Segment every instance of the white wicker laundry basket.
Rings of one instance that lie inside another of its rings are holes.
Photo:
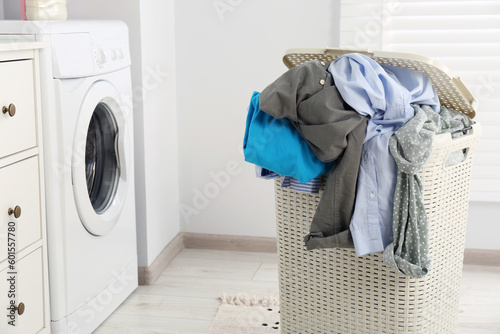
[[[474,147],[480,133],[480,127],[478,123],[464,136],[453,140],[449,133],[436,136],[432,154],[420,172],[424,187],[424,202],[430,226],[430,244],[429,255],[432,261],[430,273],[420,280],[398,275],[395,271],[383,264],[381,254],[357,257],[353,249],[323,249],[309,251],[305,249],[303,238],[309,231],[309,227],[322,194],[307,194],[280,187],[278,180],[275,184],[275,190],[279,262],[281,333],[286,334],[413,333],[430,334],[456,333],[457,318],[467,217],[471,166]],[[366,53],[378,62],[398,66],[404,66],[427,72],[430,77],[443,105],[473,117],[475,113],[475,100],[458,78],[454,78],[446,68],[432,60],[414,55],[382,52]],[[342,54],[356,51],[325,49],[297,49],[288,51],[283,61],[289,68],[308,60],[316,59],[330,62]],[[449,154],[462,149],[466,156],[464,162],[445,168],[445,162]]]

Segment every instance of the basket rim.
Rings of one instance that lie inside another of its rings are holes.
[[[478,102],[470,91],[465,85],[459,76],[454,75],[452,71],[447,66],[440,62],[431,58],[417,54],[386,51],[378,51],[355,49],[331,48],[293,48],[287,50],[282,59],[284,64],[289,68],[296,66],[293,61],[293,58],[305,56],[311,59],[325,57],[329,57],[336,58],[343,55],[351,53],[360,53],[369,57],[380,63],[384,60],[403,64],[397,66],[405,66],[404,64],[411,64],[411,68],[425,72],[430,77],[434,85],[438,79],[440,84],[445,86],[447,92],[451,92],[451,97],[466,106],[466,110],[458,110],[471,118],[475,117],[477,110]],[[429,65],[439,77],[431,76],[428,71]],[[440,95],[440,101],[443,96]]]

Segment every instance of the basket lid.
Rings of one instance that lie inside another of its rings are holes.
[[[361,53],[371,58],[379,63],[409,68],[425,72],[430,78],[432,82],[441,103],[447,108],[459,111],[471,118],[474,118],[477,106],[477,102],[460,78],[451,72],[448,67],[437,61],[423,56],[413,54],[381,51],[352,50],[346,49],[317,48],[309,49],[297,48],[299,49],[290,49],[286,51],[283,61],[288,69],[310,60],[321,60],[327,62],[331,62],[343,55],[350,53]]]

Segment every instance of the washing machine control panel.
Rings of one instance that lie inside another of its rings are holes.
[[[125,26],[123,29],[99,30],[94,30],[89,32],[71,33],[61,33],[44,36],[51,43],[53,72],[54,78],[78,78],[103,74],[113,72],[124,68],[130,66],[130,60],[128,32]]]
[[[91,38],[93,50],[94,61],[97,72],[109,72],[130,65],[129,45],[128,40],[128,35],[126,32],[114,31],[116,32],[111,32],[95,34],[91,34]]]

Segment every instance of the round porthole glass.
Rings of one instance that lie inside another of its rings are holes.
[[[97,214],[103,213],[108,207],[112,201],[115,194],[120,174],[118,144],[118,128],[115,120],[110,110],[103,102],[97,104],[90,121],[87,133],[87,137],[85,151],[85,171],[88,195],[93,208]]]
[[[133,175],[132,162],[129,158],[132,152],[131,113],[126,103],[122,103],[122,98],[115,87],[104,81],[98,81],[90,87],[85,98],[82,103],[73,136],[73,144],[71,161],[73,194],[80,221],[86,230],[92,235],[101,236],[110,232],[118,221],[128,193],[128,185]]]

